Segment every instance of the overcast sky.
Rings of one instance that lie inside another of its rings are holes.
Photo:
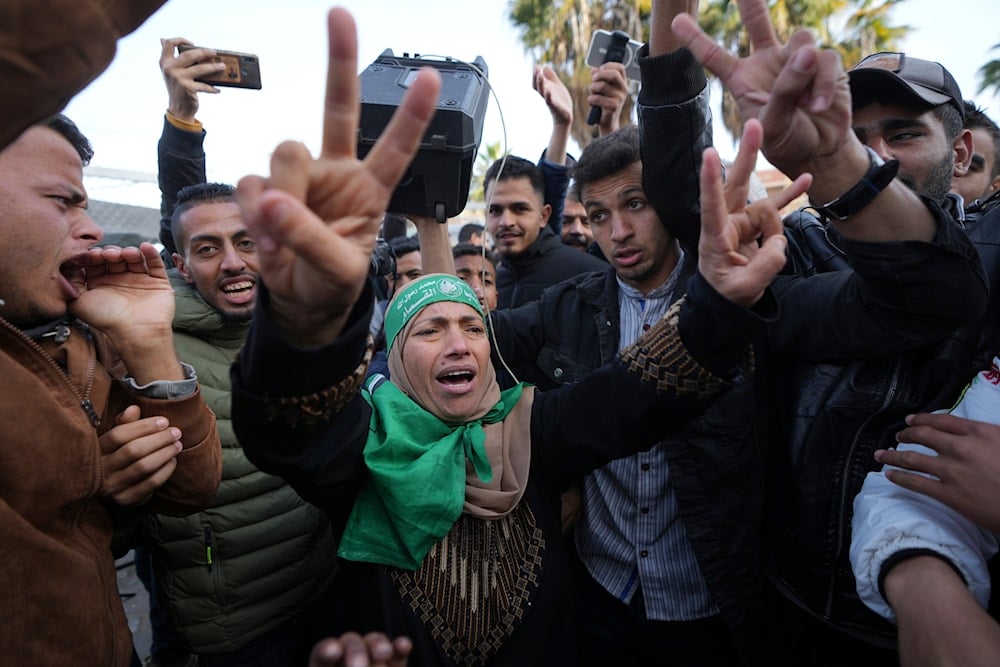
[[[167,98],[158,67],[159,37],[183,36],[202,46],[256,53],[260,56],[263,90],[224,89],[218,96],[203,95],[199,116],[208,131],[207,144],[209,179],[234,182],[247,173],[265,173],[270,152],[283,139],[303,140],[314,152],[318,148],[326,63],[325,14],[331,3],[317,0],[212,0],[170,0],[135,33],[120,42],[118,55],[109,69],[72,101],[67,111],[95,144],[94,166],[156,174],[156,146]],[[423,0],[419,2],[396,0],[348,1],[341,4],[353,12],[359,28],[359,69],[368,66],[385,49],[470,60],[480,54],[486,61],[506,122],[507,146],[514,152],[534,160],[547,143],[551,120],[542,100],[531,88],[531,58],[523,52],[517,32],[507,20],[508,0]],[[1000,37],[995,18],[997,0],[907,0],[896,8],[893,20],[916,28],[904,44],[906,52],[944,63],[956,77],[966,97],[973,97],[977,84],[976,69],[991,57],[1000,57],[1000,51],[988,53]],[[155,207],[160,199],[154,185],[134,187],[95,179],[87,182],[92,197]],[[482,143],[503,141],[497,102],[490,98]],[[994,98],[981,95],[975,99],[1000,119],[1000,103]],[[716,140],[724,156],[733,153],[724,130],[716,130]]]

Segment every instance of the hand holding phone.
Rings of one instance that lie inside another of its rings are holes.
[[[216,54],[212,60],[225,64],[225,70],[198,78],[195,80],[216,86],[233,87],[261,90],[261,80],[258,57],[253,54],[215,49]],[[200,47],[184,45],[179,45],[177,51],[181,52]]]
[[[631,39],[627,33],[618,30],[611,32],[604,30],[598,30],[593,33],[591,44],[585,62],[592,67],[598,67],[608,62],[618,62],[625,65],[627,78],[634,80],[639,80],[640,75],[639,71],[637,53],[642,44]],[[601,119],[602,110],[596,106],[591,106],[587,121],[587,125],[596,125]]]

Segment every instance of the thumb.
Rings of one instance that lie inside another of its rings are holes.
[[[141,411],[138,405],[131,405],[116,416],[116,424],[120,425],[133,422],[138,421],[141,415]]]

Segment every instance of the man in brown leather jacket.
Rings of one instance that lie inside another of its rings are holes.
[[[132,654],[131,637],[117,590],[111,543],[115,512],[140,502],[156,512],[188,513],[210,502],[220,481],[221,455],[214,417],[202,400],[193,370],[175,357],[171,332],[174,298],[162,261],[151,243],[137,248],[93,247],[104,235],[86,212],[87,196],[82,184],[82,168],[92,154],[89,143],[69,119],[59,115],[28,129],[0,152],[0,370],[0,545],[0,652],[6,665],[128,665]]]

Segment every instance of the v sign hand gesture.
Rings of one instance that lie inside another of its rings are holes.
[[[277,326],[294,342],[301,345],[325,344],[337,336],[362,291],[381,218],[395,186],[407,168],[434,113],[441,80],[433,69],[420,72],[389,125],[363,162],[357,159],[355,142],[360,112],[356,28],[350,13],[338,8],[331,10],[328,19],[330,42],[322,153],[315,161],[303,145],[288,141],[279,146],[272,157],[270,178],[246,177],[239,184],[238,197],[245,220],[259,246],[260,274],[270,293],[270,309]]]
[[[809,174],[802,175],[778,194],[747,205],[749,184],[762,138],[760,122],[747,121],[737,157],[723,188],[721,162],[714,148],[706,149],[703,155],[701,174],[701,233],[698,246],[699,270],[708,283],[723,296],[740,306],[749,307],[758,301],[773,278],[784,265],[786,244],[780,210],[808,189],[811,179]]]

